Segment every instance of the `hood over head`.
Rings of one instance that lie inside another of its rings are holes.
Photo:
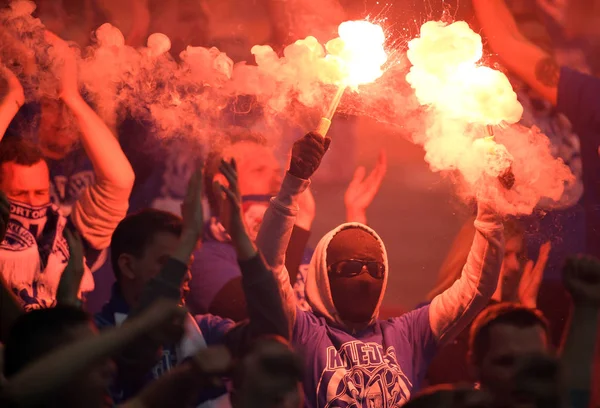
[[[328,233],[320,240],[316,247],[309,267],[306,285],[306,295],[308,303],[316,314],[325,318],[329,324],[346,329],[348,328],[334,304],[328,271],[328,256],[334,258],[329,260],[334,262],[344,260],[343,251],[343,246],[337,242],[331,246],[332,241],[337,234],[348,229],[358,229],[371,235],[379,245],[377,249],[381,251],[379,258],[385,266],[385,272],[377,302],[369,321],[364,323],[373,324],[378,317],[380,306],[384,296],[388,278],[389,268],[387,254],[383,241],[375,231],[367,226],[359,223],[346,223],[339,226]],[[361,248],[361,241],[355,243],[357,249]],[[360,239],[360,233],[356,237]]]

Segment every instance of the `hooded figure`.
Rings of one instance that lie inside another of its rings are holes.
[[[324,236],[317,245],[311,261],[307,277],[306,290],[307,301],[317,315],[324,317],[333,326],[355,331],[374,323],[377,319],[387,283],[388,261],[384,243],[374,230],[364,225],[357,223],[347,223],[339,226]]]
[[[270,203],[257,238],[257,245],[276,274],[281,286],[281,292],[289,318],[292,344],[305,360],[304,377],[305,405],[311,407],[392,407],[404,404],[418,388],[429,363],[439,346],[463,330],[488,302],[495,290],[503,257],[503,227],[500,218],[487,207],[480,206],[475,225],[475,237],[461,276],[452,286],[433,300],[431,304],[398,317],[383,321],[378,319],[379,308],[384,295],[389,272],[386,250],[382,239],[369,227],[356,223],[343,224],[326,234],[317,245],[309,269],[306,285],[306,296],[312,312],[299,309],[284,266],[284,256],[297,210],[298,196],[309,186],[309,181],[295,176],[287,172],[279,194]]]

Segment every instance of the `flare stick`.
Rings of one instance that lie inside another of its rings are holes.
[[[317,133],[324,137],[326,136],[331,125],[332,119],[338,107],[346,88],[345,86],[339,86],[335,95],[331,102],[327,111],[326,115],[321,118],[319,123],[315,131]]]

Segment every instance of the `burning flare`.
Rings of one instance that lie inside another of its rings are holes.
[[[407,56],[413,65],[406,79],[415,89],[417,98],[422,105],[431,105],[449,117],[481,125],[498,125],[504,122],[511,124],[519,122],[524,109],[517,100],[517,96],[506,76],[501,72],[478,64],[482,57],[482,46],[481,37],[470,29],[466,22],[460,21],[450,25],[440,22],[428,21],[421,28],[421,37],[410,41]]]
[[[338,29],[339,37],[329,41],[326,45],[326,49],[329,54],[326,59],[334,61],[338,72],[338,81],[334,84],[344,87],[350,87],[356,90],[359,85],[370,83],[381,77],[383,73],[382,66],[386,63],[388,56],[384,49],[385,35],[381,26],[362,20],[343,22]]]
[[[561,160],[555,159],[550,152],[548,139],[536,129],[532,130],[516,125],[523,113],[523,108],[506,76],[501,72],[482,65],[481,60],[483,53],[481,37],[470,29],[467,23],[461,21],[449,24],[429,20],[421,28],[420,37],[409,42],[407,56],[413,66],[405,78],[415,91],[416,98],[421,105],[429,107],[432,121],[426,132],[424,144],[427,160],[434,171],[459,170],[466,195],[486,200],[494,200],[499,211],[513,214],[530,213],[543,196],[557,201],[563,193],[565,184],[572,181],[573,176]],[[490,126],[498,126],[497,137],[485,137],[493,134]],[[508,192],[507,186],[514,187]]]
[[[327,133],[336,110],[347,87],[357,91],[359,85],[371,83],[383,75],[382,67],[387,61],[388,56],[384,48],[385,35],[381,26],[362,20],[360,21],[348,21],[341,24],[338,29],[339,37],[329,41],[326,45],[326,49],[329,54],[326,59],[335,63],[337,81],[333,82],[339,87],[325,115],[321,120],[316,131],[323,136]]]

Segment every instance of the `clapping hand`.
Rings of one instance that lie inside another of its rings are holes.
[[[525,265],[524,270],[519,283],[519,299],[524,306],[535,308],[537,304],[537,299],[539,290],[543,277],[544,272],[551,249],[551,242],[549,240],[540,246],[539,253],[537,260],[535,263],[530,259]]]
[[[189,235],[198,239],[202,236],[204,225],[204,215],[202,201],[203,188],[202,169],[202,165],[199,164],[190,179],[184,200],[181,206],[181,210],[183,221],[183,236]]]
[[[52,51],[54,59],[54,69],[56,77],[60,80],[60,84],[59,95],[62,100],[67,99],[80,97],[78,81],[77,59],[75,54],[67,42],[50,31],[45,31],[45,39],[49,42],[52,47]]]
[[[68,229],[64,229],[64,235],[69,248],[69,260],[61,276],[56,294],[58,304],[64,304],[77,305],[79,301],[79,289],[83,275],[85,271],[84,260],[84,252],[82,240],[77,232],[73,232]]]
[[[356,169],[353,178],[348,187],[345,194],[344,199],[346,210],[347,222],[360,222],[366,225],[366,210],[372,202],[380,187],[383,179],[387,171],[387,159],[385,151],[381,150],[376,166],[369,175],[365,177],[366,173],[365,167],[361,166]]]
[[[228,161],[221,160],[220,171],[226,179],[228,183],[228,188],[215,180],[215,189],[221,190],[223,204],[222,208],[225,213],[223,219],[224,227],[231,237],[233,244],[240,259],[250,259],[256,254],[256,250],[247,232],[242,218],[241,197],[238,185],[238,178],[235,160]]]

